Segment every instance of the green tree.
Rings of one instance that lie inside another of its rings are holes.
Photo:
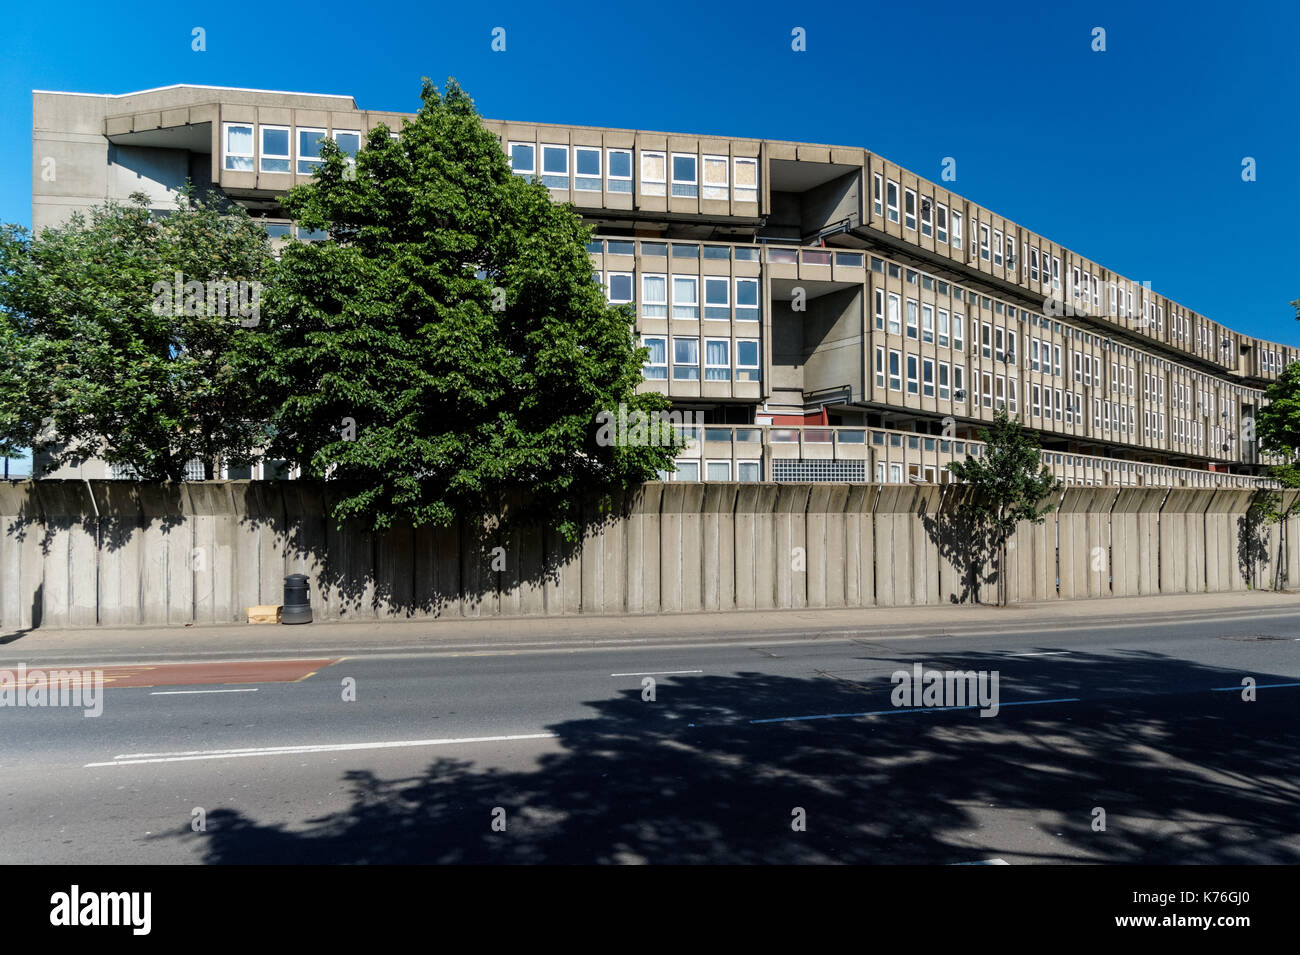
[[[110,203],[33,237],[15,225],[0,230],[0,334],[5,348],[0,364],[0,450],[27,446],[50,455],[53,465],[78,464],[93,456],[134,470],[144,479],[182,481],[187,461],[201,459],[209,478],[220,459],[237,465],[251,463],[268,436],[264,422],[268,412],[253,385],[255,378],[242,359],[260,307],[260,282],[274,262],[266,234],[239,208],[228,210],[195,196],[187,184],[174,211],[153,214],[144,195],[135,194],[127,204]]]
[[[453,80],[442,96],[426,78],[419,113],[395,136],[382,126],[372,131],[354,159],[327,140],[322,147],[323,163],[310,184],[296,187],[284,201],[289,213],[308,229],[328,230],[328,241],[292,245],[283,252],[275,286],[266,297],[266,333],[260,340],[261,387],[278,402],[272,453],[298,465],[305,476],[338,478],[341,497],[333,516],[360,518],[377,530],[402,521],[440,526],[494,514],[508,495],[527,501],[515,514],[525,522],[541,518],[573,540],[580,528],[582,502],[640,484],[672,464],[672,447],[606,445],[596,439],[600,411],[652,412],[668,407],[663,396],[637,394],[645,352],[634,344],[632,309],[611,307],[593,276],[586,246],[590,234],[569,206],[555,204],[544,186],[512,175],[497,137],[484,128],[470,98]]]
[[[1063,486],[1041,463],[1041,449],[1018,421],[1011,419],[1005,410],[998,410],[991,427],[979,429],[979,439],[986,444],[978,458],[967,454],[965,461],[949,463],[948,469],[958,480],[972,486],[976,494],[962,515],[974,531],[971,546],[997,558],[998,601],[1006,605],[1006,544],[1023,520],[1038,525],[1057,505],[1056,497]]]
[[[1300,512],[1300,494],[1283,493],[1300,490],[1300,362],[1289,364],[1266,390],[1254,423],[1255,435],[1261,454],[1277,459],[1270,467],[1271,476],[1280,483],[1282,491],[1260,490],[1253,501],[1248,523],[1253,537],[1255,527],[1279,523],[1282,529],[1279,539],[1279,550],[1274,561],[1273,590],[1281,586],[1285,550],[1285,529],[1290,518]],[[1300,301],[1294,304],[1300,313]]]

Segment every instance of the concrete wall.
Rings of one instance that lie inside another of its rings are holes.
[[[0,633],[45,627],[211,624],[243,621],[248,605],[281,603],[283,576],[297,571],[309,575],[317,620],[458,616],[652,613],[707,610],[933,605],[996,598],[996,565],[972,560],[963,526],[972,489],[959,485],[907,485],[656,483],[645,485],[607,520],[593,519],[580,545],[569,545],[551,530],[499,532],[492,527],[400,528],[381,535],[327,518],[338,488],[309,482],[207,482],[172,485],[116,481],[0,482]],[[1300,535],[1293,526],[1253,525],[1246,519],[1249,491],[1070,488],[1042,525],[1023,524],[1007,549],[1007,585],[1012,602],[1094,596],[1241,590],[1269,586],[1281,556],[1283,586],[1296,586],[1300,565]]]

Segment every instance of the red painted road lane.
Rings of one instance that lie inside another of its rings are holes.
[[[32,683],[33,671],[39,670],[47,675],[61,671],[76,673],[94,672],[101,673],[105,688],[118,688],[299,682],[315,674],[318,670],[338,662],[342,657],[305,660],[273,660],[89,667],[58,665],[46,667],[27,665],[27,683]]]

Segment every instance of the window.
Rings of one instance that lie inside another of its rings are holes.
[[[361,135],[359,131],[353,130],[342,130],[334,129],[332,137],[336,144],[347,159],[355,164],[355,156],[360,151]]]
[[[698,319],[699,315],[698,286],[698,277],[673,276],[672,285],[673,304],[671,316],[675,319]]]
[[[1054,369],[1053,374],[1059,378],[1062,373],[1062,359],[1061,346],[1058,344],[1053,345],[1053,359]]]
[[[1063,403],[1062,392],[1060,389],[1055,389],[1055,395],[1054,416],[1057,421],[1062,420]]]
[[[938,309],[938,345],[941,347],[949,347],[950,343],[950,320],[949,311],[942,309]]]
[[[667,276],[662,274],[650,274],[642,273],[642,296],[641,313],[644,318],[666,318],[668,314],[667,301]]]
[[[891,180],[887,182],[887,199],[888,217],[889,221],[895,223],[899,222],[898,190],[898,184]]]
[[[940,362],[938,366],[938,396],[940,400],[950,400],[950,365],[946,362]]]
[[[907,355],[906,359],[907,371],[907,394],[918,394],[917,356],[913,355]]]
[[[952,231],[951,244],[954,249],[961,249],[963,240],[963,230],[962,215],[958,212],[954,210],[952,213]]]
[[[602,149],[594,147],[574,147],[574,189],[585,191],[602,191]]]
[[[693,198],[698,196],[698,184],[697,157],[689,154],[676,154],[672,154],[672,196]]]
[[[630,150],[616,149],[607,149],[606,154],[606,189],[612,193],[629,193],[633,192],[632,177],[632,154]]]
[[[290,128],[285,126],[260,126],[261,156],[259,164],[260,171],[266,173],[291,173],[290,138]]]
[[[673,379],[678,380],[699,380],[699,353],[698,348],[699,340],[695,338],[673,338],[673,345],[674,350],[673,357],[674,366],[673,371]]]
[[[728,159],[724,156],[703,156],[703,199],[725,200],[729,199]]]
[[[985,408],[991,408],[993,399],[992,390],[992,377],[990,372],[983,372],[980,376],[982,383],[982,392],[983,404]]]
[[[569,172],[569,151],[566,146],[542,144],[542,183],[549,188],[566,190],[570,187]]]
[[[1038,250],[1032,247],[1029,251],[1029,262],[1030,276],[1031,280],[1036,282],[1040,279],[1039,270],[1039,265]]]
[[[890,350],[889,355],[889,386],[890,390],[901,391],[901,353],[895,350]]]
[[[713,381],[730,381],[731,377],[730,346],[730,341],[725,339],[706,339],[705,346],[705,379]]]
[[[953,312],[953,347],[959,351],[964,350],[964,317],[959,313]]]
[[[926,397],[934,397],[935,393],[934,372],[934,360],[929,358],[924,358],[922,364],[922,394]]]
[[[705,303],[704,318],[711,319],[730,320],[731,314],[729,300],[729,280],[724,277],[706,277],[704,281],[705,285]]]
[[[1030,366],[1031,370],[1036,372],[1040,370],[1039,358],[1040,340],[1036,339],[1031,339],[1030,357]]]
[[[981,323],[981,353],[984,358],[992,358],[991,346],[992,332],[992,326],[988,323]]]
[[[888,330],[890,334],[898,334],[901,332],[900,315],[900,308],[901,304],[899,294],[890,292],[888,295],[888,314],[889,326]]]
[[[921,235],[928,237],[933,234],[933,202],[927,197],[922,197],[921,202]]]
[[[995,356],[996,360],[1006,362],[1005,337],[1005,330],[1001,327],[995,327]]]
[[[1039,384],[1033,384],[1031,391],[1031,410],[1032,416],[1037,417],[1041,417],[1041,394]]]
[[[994,229],[993,236],[993,260],[995,265],[999,266],[1003,266],[1003,234],[999,231]]]
[[[759,357],[759,343],[757,339],[739,339],[736,343],[736,365],[738,381],[761,381],[761,376]]]
[[[1043,388],[1043,417],[1049,421],[1052,417],[1052,388]]]
[[[642,337],[642,344],[650,350],[643,367],[643,377],[649,379],[666,380],[668,376],[667,363],[667,348],[666,339],[662,337]]]
[[[873,173],[873,211],[876,216],[883,216],[883,177],[878,173]]]
[[[705,464],[706,469],[705,476],[705,480],[710,481],[730,481],[730,476],[731,464],[730,460],[708,460]]]
[[[945,205],[939,204],[936,207],[937,237],[937,241],[941,243],[948,243],[948,209]]]
[[[957,394],[964,391],[964,369],[959,365],[953,364],[953,379],[954,397],[960,400],[965,400],[965,394],[959,395]]]
[[[1052,288],[1060,290],[1060,275],[1061,261],[1059,257],[1052,256]]]
[[[917,226],[917,212],[916,205],[917,195],[915,191],[909,188],[905,190],[905,227],[910,230],[916,230]]]
[[[757,482],[761,480],[761,460],[743,460],[736,462],[737,470],[737,480],[740,482]]]
[[[1008,409],[1013,414],[1018,413],[1018,380],[1014,377],[1008,378]]]
[[[511,169],[514,174],[527,177],[535,174],[536,170],[535,159],[536,149],[535,144],[511,142],[509,146],[509,154]]]
[[[882,389],[885,387],[885,348],[877,346],[875,349],[875,386]]]
[[[326,137],[325,129],[305,128],[300,127],[296,129],[297,137],[297,173],[309,175],[313,174],[322,164],[320,149],[322,140]]]
[[[884,290],[877,287],[874,291],[874,326],[876,330],[884,330]]]
[[[735,201],[740,202],[758,202],[758,166],[757,159],[751,158],[733,158],[733,164],[735,191]]]
[[[1003,410],[1006,405],[1005,399],[1006,397],[1006,380],[1004,375],[998,375],[996,378],[996,399],[995,406],[997,410]]]
[[[760,317],[759,294],[759,280],[754,278],[737,278],[736,283],[736,302],[735,317],[737,321],[759,321]]]
[[[608,301],[612,304],[623,304],[632,302],[634,298],[633,290],[634,286],[633,274],[629,272],[609,272],[606,276]]]
[[[230,171],[254,171],[254,134],[252,125],[227,123],[224,129],[224,169]]]
[[[986,261],[990,260],[990,231],[988,225],[979,224],[979,241],[980,257]]]
[[[680,481],[687,481],[694,482],[699,481],[699,462],[694,460],[679,460],[674,462],[676,467],[675,480]]]
[[[1007,264],[1008,268],[1014,269],[1016,262],[1016,242],[1014,238],[1009,235],[1006,238],[1006,246]]]
[[[666,155],[662,152],[643,152],[641,154],[641,193],[645,196],[666,196]]]
[[[934,343],[934,306],[927,304],[922,304],[922,341],[926,343]]]
[[[1017,346],[1017,336],[1015,330],[1007,330],[1007,361],[1013,363],[1016,361]]]
[[[914,300],[909,298],[907,301],[907,337],[913,339],[918,338],[917,331],[918,326],[917,315],[917,309],[918,303]]]

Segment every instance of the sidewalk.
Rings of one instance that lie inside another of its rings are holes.
[[[1075,628],[1081,626],[1133,626],[1186,616],[1227,618],[1247,627],[1254,616],[1300,611],[1300,593],[1236,592],[1091,599],[1020,604],[1005,608],[966,605],[874,608],[740,611],[658,615],[452,618],[386,622],[324,622],[298,626],[233,624],[229,625],[52,630],[41,628],[24,633],[0,635],[0,665],[51,662],[149,662],[184,659],[289,658],[317,653],[346,654],[432,650],[521,650],[610,645],[764,641],[826,637],[873,639]]]

